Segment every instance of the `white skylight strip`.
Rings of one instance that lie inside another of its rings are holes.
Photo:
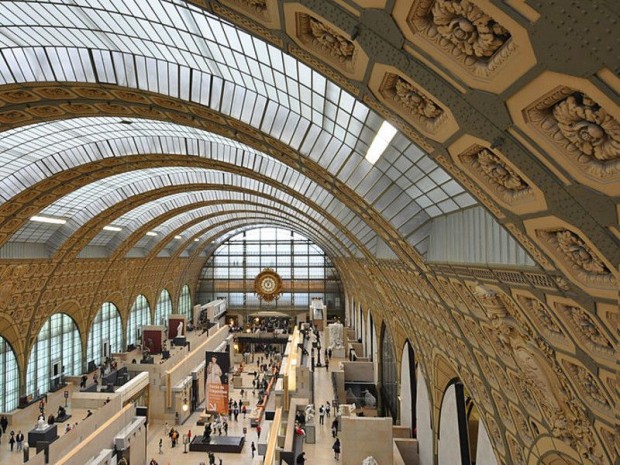
[[[66,224],[67,221],[65,219],[52,217],[44,216],[39,216],[35,215],[30,218],[31,221],[50,224],[60,224],[58,225]]]
[[[154,237],[158,236],[158,233],[151,231],[150,231],[145,234],[148,236]]]
[[[103,230],[115,232],[118,232],[122,231],[122,228],[117,226],[114,226],[108,225],[103,227]]]
[[[384,121],[368,150],[365,157],[368,162],[374,165],[384,152],[397,132],[396,128],[386,121]]]

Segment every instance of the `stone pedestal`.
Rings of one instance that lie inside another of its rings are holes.
[[[315,444],[316,442],[316,432],[314,423],[306,423],[304,427],[305,433],[306,433],[305,442],[309,444]]]
[[[173,344],[176,346],[180,346],[184,347],[186,344],[186,337],[184,336],[175,336],[173,340]]]
[[[44,449],[47,446],[54,441],[59,437],[57,433],[57,424],[48,425],[43,429],[34,429],[28,432],[28,443],[31,448],[36,448],[37,453]]]
[[[345,358],[346,354],[345,348],[343,347],[336,347],[332,348],[332,357],[341,358]]]

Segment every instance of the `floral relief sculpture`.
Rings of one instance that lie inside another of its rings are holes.
[[[511,191],[522,191],[528,189],[528,185],[523,180],[517,173],[499,159],[499,157],[487,149],[482,149],[477,155],[477,160],[481,170],[496,183]]]
[[[553,115],[562,134],[567,139],[580,151],[587,161],[591,158],[601,161],[615,160],[620,158],[620,124],[600,106],[590,98],[582,93],[576,92],[558,103],[552,108]]]
[[[394,83],[394,100],[398,102],[412,113],[416,113],[425,118],[432,119],[441,116],[442,110],[433,102],[422,94],[412,85],[401,78],[397,77]]]
[[[309,31],[314,39],[314,43],[327,53],[341,62],[352,61],[355,46],[352,42],[336,32],[331,28],[327,26],[313,17],[309,17]]]
[[[480,59],[491,57],[511,36],[508,31],[468,0],[437,0],[432,7],[432,21],[436,25],[437,31],[444,39],[450,42],[463,53],[468,56]]]
[[[599,259],[583,240],[570,231],[567,230],[555,231],[555,234],[559,248],[569,261],[578,267],[592,274],[608,275],[610,272],[603,262]]]

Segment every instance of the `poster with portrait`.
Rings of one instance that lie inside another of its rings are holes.
[[[230,369],[230,355],[226,352],[220,352],[206,351],[206,358],[205,379],[206,389],[206,412],[215,412],[227,415],[228,411],[229,390],[228,373]]]

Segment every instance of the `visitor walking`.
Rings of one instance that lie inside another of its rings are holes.
[[[253,459],[256,451],[256,447],[254,442],[252,442],[251,445],[251,453]]]
[[[296,464],[299,465],[305,465],[306,460],[305,456],[305,452],[303,452],[297,457],[296,462]]]
[[[163,454],[163,440],[164,439],[160,438],[159,443],[159,453],[160,455]]]
[[[327,401],[326,404],[325,409],[326,413],[326,417],[330,418],[331,406],[331,405],[329,401]]]
[[[341,448],[340,441],[339,437],[338,439],[337,437],[336,440],[333,445],[332,448],[334,451],[336,461],[337,460],[339,460],[339,456]]]
[[[319,409],[319,422],[322,426],[324,424],[324,420],[325,410],[323,405],[321,405]]]
[[[11,431],[10,434],[9,444],[10,446],[10,451],[12,452],[14,448],[14,445],[16,441],[15,439],[15,435],[14,431]]]
[[[20,429],[16,436],[17,451],[21,451],[24,439],[24,436]]]
[[[3,415],[0,420],[0,427],[2,428],[2,432],[5,434],[8,426],[8,418],[4,415]]]
[[[258,439],[260,439],[260,436],[262,429],[260,425],[257,425],[256,430]]]

